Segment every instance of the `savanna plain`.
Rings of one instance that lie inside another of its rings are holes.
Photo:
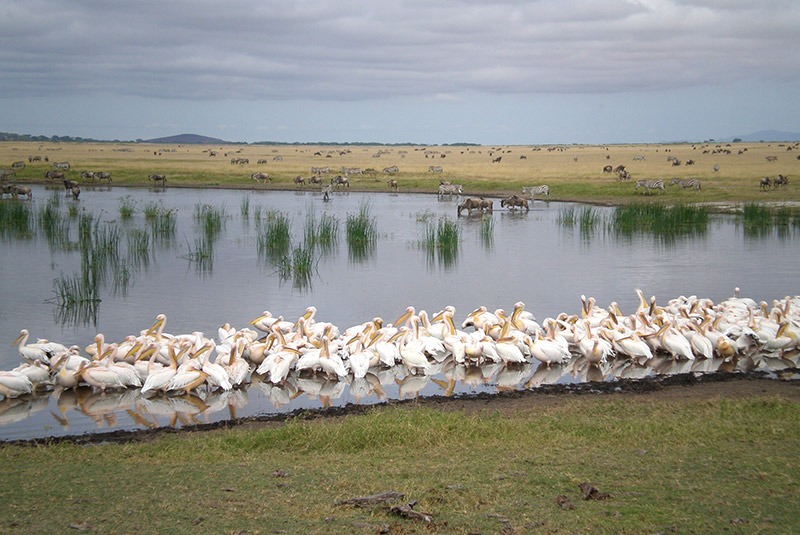
[[[252,422],[221,429],[141,434],[124,441],[69,440],[0,444],[0,531],[7,533],[186,533],[638,533],[796,533],[800,520],[800,396],[796,381],[732,376],[719,381],[657,386],[633,394],[623,388],[604,393],[560,394],[527,391],[524,395],[412,401],[373,407],[331,417],[310,411],[279,422]],[[107,186],[81,177],[82,172],[110,171],[113,186],[151,186],[150,174],[165,174],[167,187],[310,189],[311,167],[330,167],[323,184],[346,168],[361,168],[362,174],[349,174],[350,187],[363,191],[389,191],[388,180],[395,179],[401,192],[435,193],[440,181],[462,184],[465,194],[498,197],[521,192],[522,186],[549,185],[550,199],[616,204],[636,202],[705,203],[734,208],[738,203],[796,203],[800,198],[795,181],[800,167],[798,144],[762,143],[595,146],[370,146],[71,144],[13,142],[0,144],[0,168],[23,160],[9,183],[42,183],[53,162],[70,161],[66,176],[84,187]],[[634,186],[638,179],[664,179],[667,191],[645,194]],[[790,182],[780,189],[760,187],[760,179],[781,174]],[[674,178],[700,180],[700,191],[667,185]],[[624,164],[632,177],[626,181],[602,170]],[[256,171],[270,174],[269,181],[251,179]],[[48,162],[28,161],[35,155],[47,156]],[[230,163],[233,158],[248,158],[248,163]],[[397,174],[382,172],[396,164]]]

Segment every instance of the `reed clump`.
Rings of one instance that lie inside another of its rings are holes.
[[[119,214],[121,219],[126,220],[131,219],[134,214],[136,210],[136,203],[130,195],[126,195],[119,199]]]
[[[670,205],[665,205],[653,203],[633,203],[628,205],[615,207],[609,225],[612,231],[620,234],[627,235],[638,233],[648,233],[663,237],[670,237],[706,233],[709,216],[708,209],[704,206],[684,204]]]
[[[0,205],[0,236],[7,238],[28,238],[34,235],[35,229],[33,213],[28,203],[14,202],[2,202]]]
[[[374,251],[377,240],[377,228],[375,219],[371,214],[371,207],[368,200],[360,202],[358,213],[348,213],[346,221],[346,233],[349,252],[351,260],[363,260],[369,257]]]
[[[274,211],[270,211],[262,218],[257,219],[257,247],[259,256],[266,257],[274,262],[278,261],[287,255],[289,251],[291,243],[291,221],[289,217],[286,213]]]

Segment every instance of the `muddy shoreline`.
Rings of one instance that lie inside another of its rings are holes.
[[[700,375],[688,374],[649,377],[642,379],[624,379],[611,382],[543,385],[531,390],[516,390],[494,393],[456,394],[449,396],[430,396],[404,400],[390,400],[379,404],[363,405],[349,404],[344,406],[315,409],[298,409],[289,413],[267,414],[177,428],[170,427],[136,430],[125,430],[22,440],[0,441],[0,444],[24,446],[41,446],[68,443],[83,445],[113,444],[145,441],[172,434],[198,433],[239,428],[255,430],[270,425],[277,425],[290,420],[309,420],[362,414],[380,407],[428,407],[444,410],[461,410],[467,412],[477,412],[487,409],[501,412],[518,410],[544,404],[556,404],[572,396],[658,396],[667,399],[687,398],[736,397],[752,395],[783,396],[800,403],[800,368],[790,368],[777,373],[757,372],[732,373],[720,372]]]

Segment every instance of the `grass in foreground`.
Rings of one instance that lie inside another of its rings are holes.
[[[377,532],[383,525],[392,533],[498,533],[505,529],[551,533],[647,533],[792,532],[800,520],[797,503],[800,442],[800,412],[796,403],[780,398],[691,400],[586,398],[500,413],[488,406],[485,412],[473,415],[415,407],[376,408],[363,415],[332,420],[296,421],[255,431],[238,429],[211,433],[165,436],[146,443],[86,446],[0,447],[4,476],[0,481],[0,530],[11,533],[64,532],[70,527],[98,532],[175,533],[198,530],[211,533],[314,533]],[[358,508],[336,502],[389,490],[404,493],[406,502],[417,500],[416,510],[433,514],[434,523],[425,524],[392,516],[386,507]],[[603,501],[583,501],[577,484],[586,481],[613,497]],[[561,509],[555,502],[560,494],[569,498],[575,509]]]

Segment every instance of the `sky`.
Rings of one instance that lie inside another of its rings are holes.
[[[239,142],[358,142],[446,144],[638,143],[716,139],[764,130],[800,131],[800,0],[391,0],[214,0],[0,0],[0,132],[128,140],[194,133]]]

